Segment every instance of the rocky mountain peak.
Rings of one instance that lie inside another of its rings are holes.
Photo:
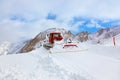
[[[92,34],[90,34],[90,39],[94,41],[95,44],[95,42],[98,43],[102,43],[100,42],[104,39],[107,39],[117,35],[120,34],[120,26],[114,26],[110,28],[107,28],[101,29],[96,32]]]
[[[92,34],[91,35],[92,39],[98,38],[99,39],[106,39],[114,36],[120,33],[120,26],[115,26],[111,28],[109,28],[101,29],[96,32]]]
[[[88,40],[89,38],[89,33],[87,32],[81,32],[75,36],[75,40],[78,40],[79,42],[83,42]]]

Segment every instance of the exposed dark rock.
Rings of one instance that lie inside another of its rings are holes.
[[[76,39],[81,42],[87,41],[89,38],[88,39],[89,33],[87,32],[80,32],[80,33],[76,35],[75,39]]]

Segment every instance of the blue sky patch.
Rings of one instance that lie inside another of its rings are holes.
[[[55,14],[51,13],[49,13],[46,18],[48,19],[55,20],[57,16]]]
[[[74,17],[73,20],[70,21],[71,26],[77,24],[79,22],[84,22],[80,25],[78,25],[79,32],[85,31],[89,32],[90,33],[96,32],[98,30],[104,28],[108,28],[118,25],[120,25],[120,20],[108,20],[104,21],[106,20],[96,19],[94,19],[90,18],[92,19],[88,18],[78,17]],[[72,33],[77,34],[78,32],[72,31]],[[89,26],[89,24],[90,24],[90,25]]]

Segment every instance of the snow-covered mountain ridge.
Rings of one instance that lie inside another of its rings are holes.
[[[111,37],[116,36],[118,37],[120,33],[120,26],[114,26],[116,27],[109,28],[101,29],[94,33],[90,34],[87,32],[81,32],[75,35],[71,33],[71,31],[63,29],[64,28],[51,28],[39,33],[37,36],[34,36],[36,37],[30,40],[25,41],[17,42],[13,44],[7,42],[9,44],[6,44],[6,42],[1,43],[0,44],[0,52],[1,56],[3,54],[19,53],[22,53],[31,51],[37,48],[41,47],[41,42],[45,40],[46,36],[46,34],[52,32],[57,31],[61,32],[64,38],[64,40],[66,40],[70,38],[75,41],[80,42],[91,41],[92,43],[93,45],[93,43],[98,44],[102,44],[106,45],[110,44],[113,45],[112,42]],[[117,38],[117,43],[119,43],[120,38]],[[4,48],[3,46],[4,44]]]
[[[90,40],[97,42],[101,41],[103,39],[107,39],[112,37],[120,33],[120,26],[114,26],[116,27],[109,28],[101,29],[98,31],[92,34],[90,34],[87,32],[81,32],[75,35],[73,34],[68,30],[66,30],[62,28],[51,28],[43,32],[41,32],[33,39],[28,42],[20,51],[21,53],[26,52],[28,52],[40,47],[41,45],[41,41],[44,41],[46,37],[46,34],[52,32],[57,31],[61,32],[64,38],[64,42],[65,41],[70,38],[71,39],[78,42],[82,42]]]
[[[105,39],[118,35],[120,32],[120,26],[114,26],[116,27],[109,28],[101,29],[94,33],[89,36],[93,39],[97,39],[95,38],[100,39]]]
[[[103,41],[108,39],[108,40],[114,36],[118,35],[119,33],[120,35],[120,26],[115,26],[111,28],[109,28],[101,29],[94,33],[89,35],[89,39],[93,41],[95,43],[102,43]]]

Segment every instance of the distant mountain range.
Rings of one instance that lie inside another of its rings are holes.
[[[52,28],[45,30],[47,31],[41,32],[36,36],[34,36],[36,37],[32,39],[26,43],[23,47],[24,48],[21,48],[19,52],[22,53],[31,51],[37,48],[41,47],[41,42],[45,40],[46,36],[46,34],[50,33],[51,32],[57,31],[61,32],[64,38],[64,41],[68,40],[66,39],[71,39],[78,42],[84,42],[90,40],[95,42],[96,43],[100,43],[101,40],[110,38],[119,34],[120,34],[120,26],[113,26],[115,27],[101,29],[94,33],[90,34],[87,32],[81,32],[75,35],[71,33],[71,31],[63,29],[64,28]]]
[[[96,41],[96,42],[100,43],[101,40],[110,38],[119,34],[120,34],[120,26],[116,26],[109,28],[101,29],[96,32],[92,34],[90,34],[90,40]]]
[[[51,28],[39,33],[39,34],[35,36],[35,38],[27,40],[17,42],[13,43],[7,42],[0,42],[0,55],[6,54],[10,54],[23,53],[31,51],[42,46],[42,42],[46,39],[46,34],[48,34],[48,33],[56,31],[61,32],[63,37],[64,37],[64,41],[67,41],[67,39],[70,39],[74,41],[75,42],[86,42],[92,44],[108,45],[109,47],[109,45],[113,46],[112,37],[115,36],[116,38],[117,44],[119,47],[120,43],[120,26],[114,26],[110,28],[107,28],[101,29],[91,34],[90,34],[87,32],[81,32],[75,35],[71,33],[71,31],[63,29],[64,28]]]

